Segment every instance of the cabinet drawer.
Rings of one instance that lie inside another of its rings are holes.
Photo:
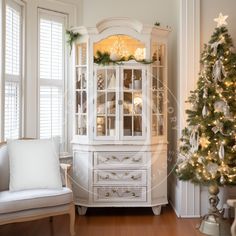
[[[146,187],[94,187],[94,202],[132,202],[145,202],[147,197],[146,196]]]
[[[147,179],[147,177],[146,170],[94,170],[94,185],[101,185],[112,184],[117,185],[122,184],[122,185],[126,184],[129,185],[127,184],[133,185],[131,184],[140,185],[146,185]]]
[[[144,152],[136,152],[138,153],[130,152],[95,152],[94,155],[94,167],[101,168],[113,168],[111,167],[117,168],[118,166],[122,166],[125,168],[130,168],[139,166],[140,168],[143,167],[145,168],[146,164],[146,153]]]

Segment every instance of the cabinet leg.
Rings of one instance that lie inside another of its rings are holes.
[[[77,208],[78,214],[82,216],[86,214],[87,210],[87,207],[81,206],[77,206]]]
[[[161,205],[157,206],[153,206],[152,208],[152,212],[153,210],[154,215],[160,215],[161,211]]]

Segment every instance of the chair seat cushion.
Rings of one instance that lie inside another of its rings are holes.
[[[73,201],[72,192],[69,188],[63,188],[58,190],[56,189],[47,189],[29,190],[10,192],[12,191],[4,191],[0,192],[0,214],[13,212],[32,209],[62,205],[71,203]]]

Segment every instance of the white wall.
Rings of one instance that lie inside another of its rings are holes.
[[[227,15],[229,16],[227,20],[228,24],[227,28],[229,29],[229,33],[230,33],[234,40],[235,45],[236,47],[236,26],[235,28],[236,16],[235,12],[236,6],[236,1],[234,0],[201,0],[201,45],[202,47],[204,43],[208,43],[213,32],[216,26],[216,22],[214,20],[215,17],[216,19],[221,11],[223,15]]]
[[[228,25],[227,26],[229,33],[233,39],[234,45],[236,48],[236,26],[235,28],[236,16],[235,12],[236,6],[236,0],[201,0],[201,50],[203,49],[203,45],[208,43],[213,33],[216,26],[215,17],[216,19],[221,11],[223,15],[228,15],[227,21]],[[226,202],[227,198],[236,197],[236,189],[228,187],[229,188],[221,188],[220,199],[221,200],[219,205],[221,206]],[[208,193],[206,188],[201,188],[201,214],[206,214],[208,207]]]

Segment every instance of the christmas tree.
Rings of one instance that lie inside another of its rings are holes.
[[[226,20],[228,16],[224,16],[220,13],[219,18],[215,19],[217,26],[208,44],[204,46],[203,52],[201,56],[201,70],[196,90],[192,91],[188,101],[192,107],[186,111],[187,115],[187,126],[182,132],[182,136],[180,140],[179,155],[177,162],[176,171],[178,178],[182,180],[189,180],[195,183],[212,186],[213,185],[217,186],[232,185],[236,185],[236,91],[236,54],[233,45],[232,39],[228,32]]]

